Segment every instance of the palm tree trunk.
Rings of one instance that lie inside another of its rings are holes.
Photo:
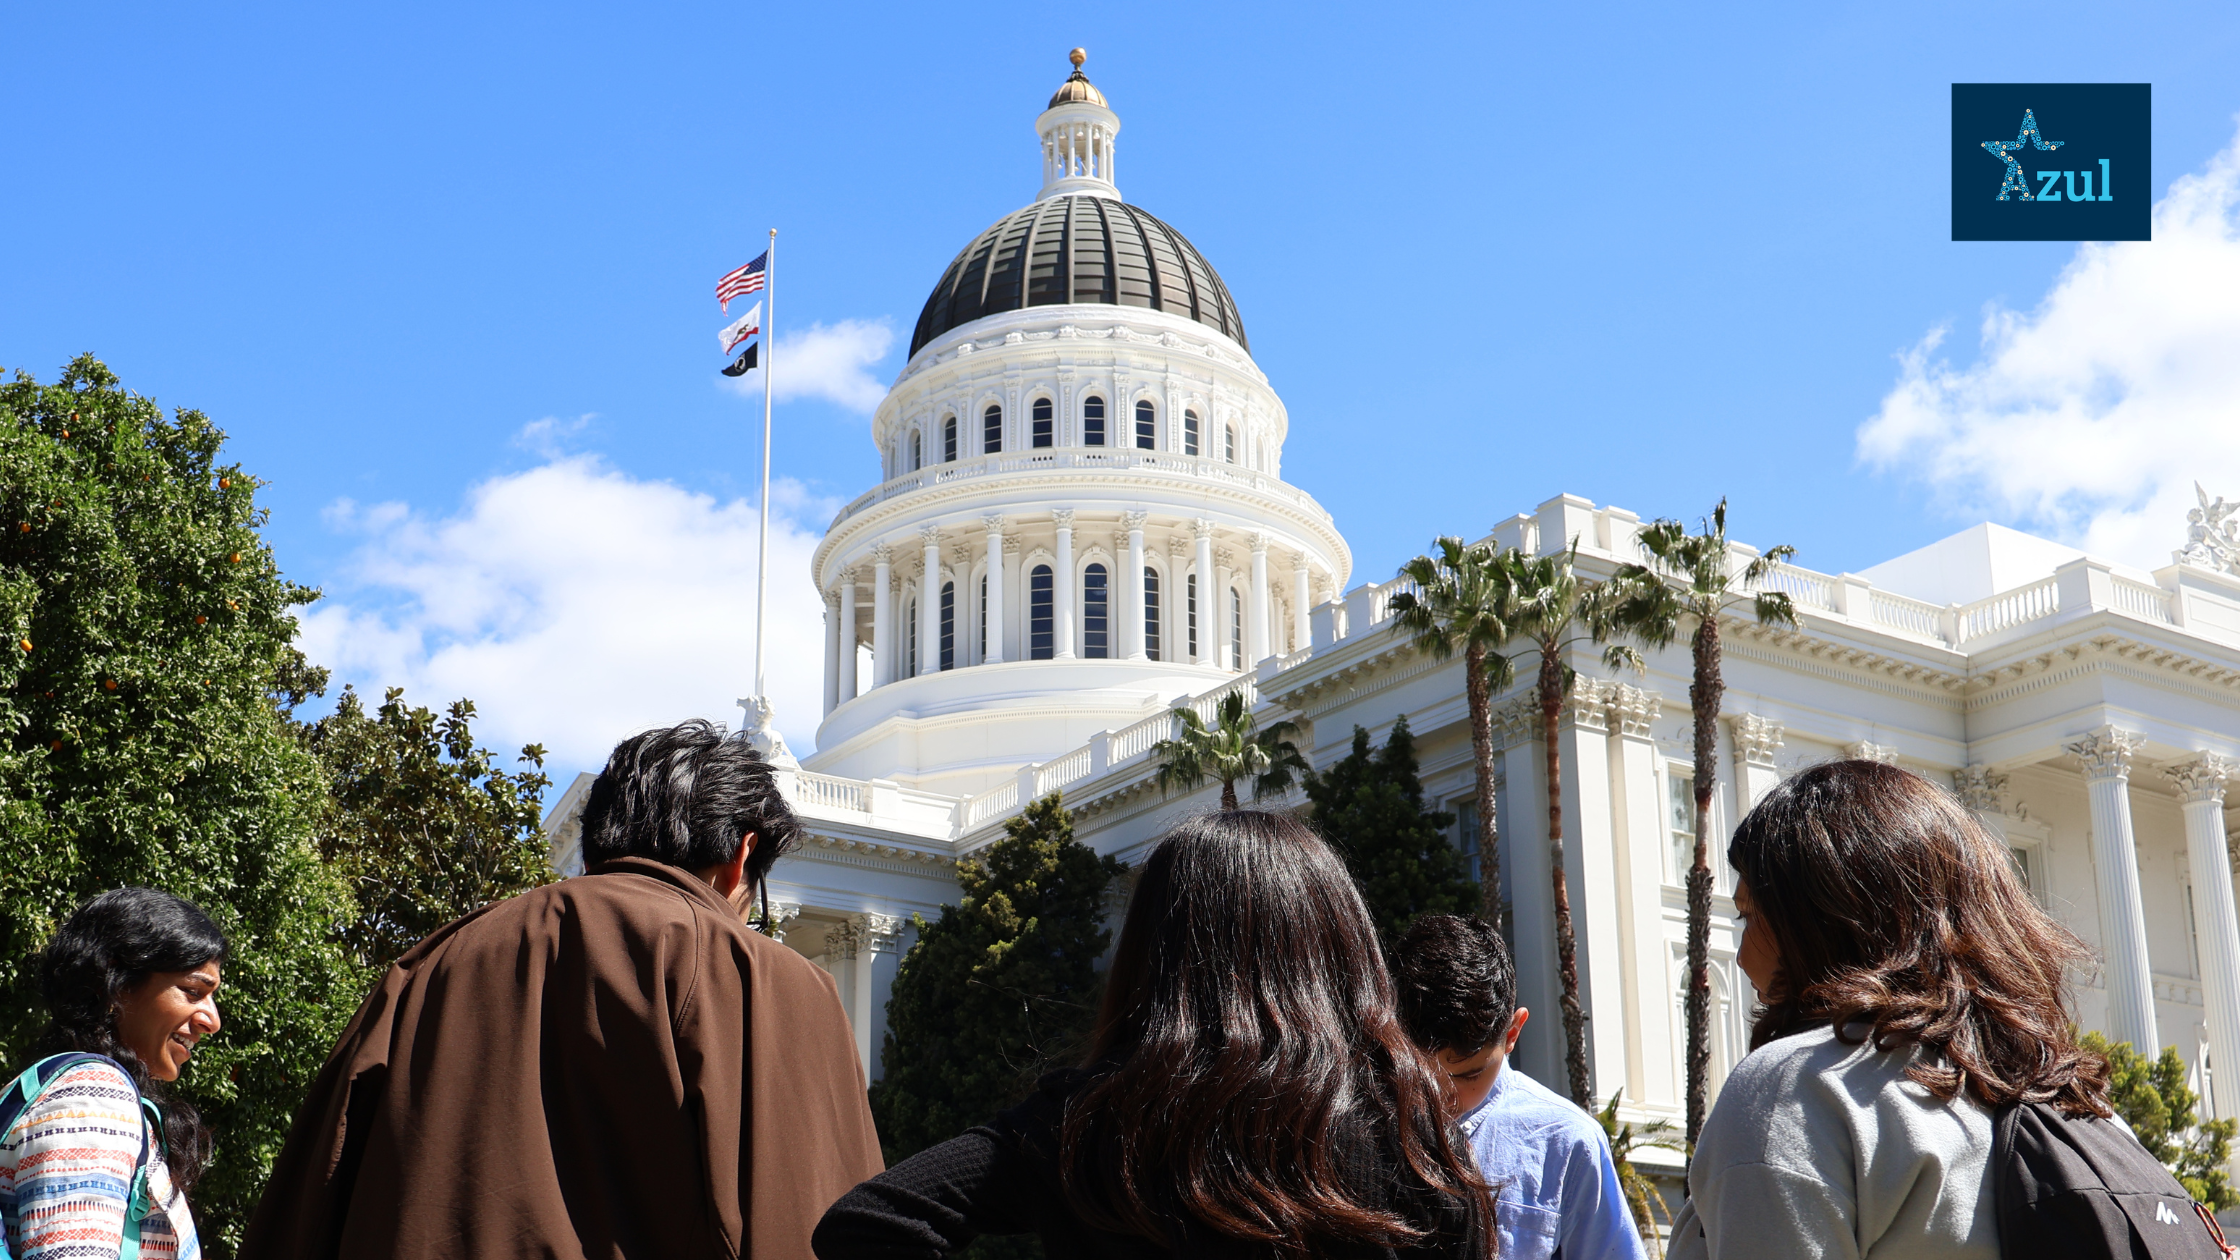
[[[1579,994],[1575,938],[1568,890],[1562,821],[1560,719],[1565,699],[1563,664],[1554,641],[1542,642],[1538,686],[1544,752],[1549,844],[1561,995],[1560,1004],[1567,1045],[1566,1064],[1573,1100],[1584,1109],[1593,1111],[1584,1035],[1585,1018]]]
[[[1486,648],[1474,643],[1465,648],[1466,688],[1474,763],[1482,917],[1506,937],[1510,929],[1503,916],[1500,897],[1500,868],[1497,837],[1490,688],[1485,673]]]
[[[1695,845],[1687,882],[1687,949],[1688,987],[1685,998],[1687,1053],[1686,1143],[1691,1157],[1705,1117],[1708,1082],[1710,999],[1708,972],[1708,949],[1713,878],[1709,862],[1710,807],[1715,784],[1717,720],[1724,697],[1716,608],[1704,610],[1693,644],[1694,677],[1689,690],[1694,728]]]
[[[1233,780],[1229,779],[1222,780],[1221,809],[1225,811],[1235,811],[1240,807]]]

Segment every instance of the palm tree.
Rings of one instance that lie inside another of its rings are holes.
[[[1562,820],[1560,715],[1577,679],[1566,659],[1567,649],[1583,641],[1605,645],[1614,629],[1610,614],[1615,592],[1607,585],[1589,587],[1580,581],[1575,568],[1577,540],[1565,552],[1535,557],[1514,548],[1499,553],[1495,566],[1496,606],[1513,637],[1529,644],[1510,660],[1537,654],[1535,691],[1541,716],[1550,857],[1561,994],[1560,1003],[1567,1044],[1566,1060],[1572,1096],[1581,1109],[1593,1110],[1585,1045],[1585,1017],[1579,996],[1575,938],[1568,892]],[[1606,644],[1602,656],[1609,667],[1643,667],[1639,653],[1629,646]]]
[[[1234,810],[1240,806],[1234,784],[1241,779],[1251,778],[1254,801],[1285,792],[1310,768],[1293,742],[1300,732],[1296,723],[1286,720],[1259,728],[1240,691],[1230,691],[1217,702],[1213,724],[1207,724],[1192,707],[1176,709],[1177,737],[1159,741],[1151,750],[1160,761],[1158,781],[1164,794],[1195,790],[1209,777],[1222,783],[1221,809]]]
[[[1662,1205],[1662,1198],[1651,1180],[1632,1164],[1630,1157],[1634,1151],[1655,1148],[1685,1153],[1681,1143],[1674,1138],[1675,1128],[1669,1121],[1659,1120],[1640,1125],[1619,1121],[1617,1111],[1622,1093],[1616,1093],[1596,1116],[1609,1141],[1620,1186],[1634,1217],[1638,1231],[1653,1258],[1663,1256],[1655,1208]],[[1664,1224],[1669,1229],[1670,1217],[1668,1210]]]
[[[1708,961],[1712,877],[1708,854],[1710,804],[1715,783],[1717,723],[1723,698],[1719,618],[1746,602],[1759,623],[1795,625],[1795,610],[1789,595],[1757,588],[1796,550],[1788,545],[1776,546],[1737,569],[1726,531],[1726,500],[1722,498],[1700,533],[1690,534],[1678,520],[1660,519],[1643,528],[1638,541],[1649,563],[1622,565],[1612,579],[1613,623],[1625,632],[1661,648],[1688,633],[1693,657],[1693,678],[1689,689],[1694,731],[1695,845],[1687,882],[1688,945],[1686,1142],[1692,1151],[1703,1122],[1708,1081],[1710,999]]]
[[[1435,540],[1436,556],[1419,555],[1399,570],[1417,589],[1395,593],[1389,603],[1395,631],[1409,637],[1415,649],[1438,661],[1462,654],[1474,765],[1478,855],[1484,917],[1507,930],[1500,904],[1500,866],[1497,846],[1491,696],[1511,683],[1514,665],[1497,650],[1514,635],[1500,614],[1496,551],[1489,545],[1468,545],[1459,537],[1443,536]]]

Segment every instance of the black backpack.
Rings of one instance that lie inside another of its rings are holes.
[[[2208,1209],[2194,1201],[2175,1177],[2124,1127],[2108,1119],[2068,1117],[2049,1104],[2011,1104],[1996,1112],[1992,1170],[2002,1260],[2147,1260],[2222,1260],[2234,1253]]]

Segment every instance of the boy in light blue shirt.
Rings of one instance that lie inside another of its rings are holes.
[[[1637,1260],[1645,1254],[1620,1186],[1606,1136],[1597,1120],[1567,1098],[1505,1065],[1531,1012],[1515,1005],[1515,970],[1497,930],[1480,919],[1441,915],[1418,919],[1393,953],[1401,1019],[1413,1042],[1438,1061],[1460,1117],[1458,1122],[1488,1183],[1494,1188],[1501,1260]]]

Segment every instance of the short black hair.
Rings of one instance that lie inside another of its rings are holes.
[[[1505,1031],[1516,1010],[1515,970],[1507,948],[1494,926],[1477,917],[1430,915],[1417,919],[1394,950],[1393,968],[1400,1018],[1411,1040],[1426,1051],[1446,1050],[1462,1057],[1473,1056]]]
[[[587,866],[628,856],[649,858],[688,871],[730,862],[747,832],[759,836],[746,867],[749,884],[759,885],[777,859],[796,841],[800,824],[780,793],[771,765],[740,736],[728,736],[708,721],[696,719],[671,727],[647,731],[620,742],[588,793],[582,816],[582,843]]]

